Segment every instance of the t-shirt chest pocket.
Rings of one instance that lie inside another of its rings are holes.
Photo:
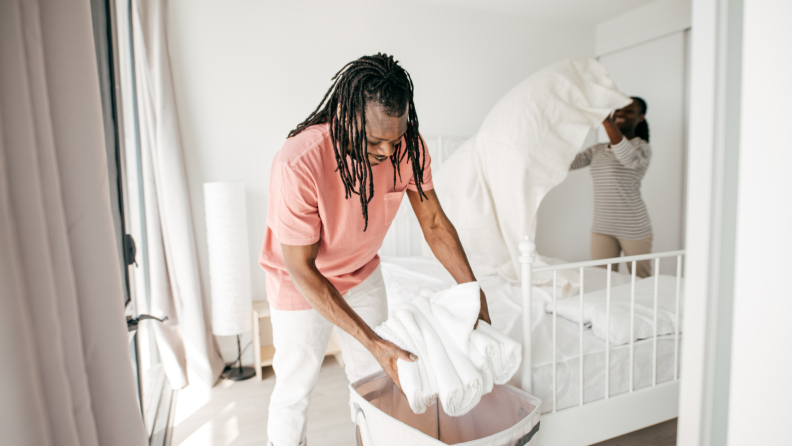
[[[384,195],[384,220],[390,225],[397,213],[401,204],[403,196],[405,195],[405,191],[397,191],[393,192],[389,192]]]

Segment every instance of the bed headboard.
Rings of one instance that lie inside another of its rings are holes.
[[[423,236],[408,199],[405,197],[380,250],[380,255],[401,256],[413,256],[421,254]],[[441,167],[444,161],[448,159],[469,137],[434,136],[436,137],[424,137],[427,144],[432,161],[432,173],[436,173]]]

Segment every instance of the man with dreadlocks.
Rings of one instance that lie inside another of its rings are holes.
[[[454,228],[443,211],[433,190],[430,157],[421,135],[413,98],[413,85],[409,74],[390,56],[379,54],[360,58],[346,65],[333,77],[333,83],[316,110],[293,130],[273,161],[271,174],[266,234],[259,262],[268,275],[267,288],[276,351],[273,361],[276,381],[269,407],[268,435],[271,446],[305,445],[306,412],[334,324],[338,328],[347,377],[352,381],[381,369],[399,386],[396,360],[415,361],[418,357],[377,336],[372,329],[387,319],[386,293],[377,253],[406,192],[424,235],[435,256],[459,283],[476,281]],[[489,322],[486,299],[482,291],[480,319]]]

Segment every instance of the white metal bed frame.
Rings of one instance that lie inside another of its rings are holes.
[[[532,332],[531,328],[532,312],[532,272],[553,271],[553,287],[556,291],[557,270],[580,269],[580,296],[584,294],[583,268],[605,266],[608,270],[606,304],[608,315],[609,311],[612,264],[632,262],[632,303],[631,320],[634,316],[635,280],[635,262],[643,260],[654,260],[654,271],[659,273],[659,262],[661,258],[677,257],[676,311],[677,315],[674,354],[674,372],[672,381],[657,384],[657,334],[653,340],[653,373],[652,386],[638,390],[634,389],[634,341],[630,341],[630,385],[627,393],[610,396],[610,369],[606,367],[606,386],[604,399],[585,403],[582,398],[584,374],[580,373],[580,401],[579,406],[558,410],[556,402],[557,395],[556,368],[556,316],[555,307],[557,292],[553,292],[553,411],[542,416],[540,429],[535,439],[538,446],[581,446],[595,443],[674,418],[678,413],[679,389],[679,303],[683,251],[679,251],[537,267],[533,267],[536,244],[527,237],[519,245],[520,252],[523,317],[523,388],[532,394],[531,374],[532,370]],[[407,203],[403,203],[380,251],[384,255],[406,256],[421,255],[421,231]],[[463,137],[425,137],[432,159],[432,170],[437,171],[443,162],[455,152],[467,139]],[[606,335],[605,364],[610,364],[610,343]],[[584,360],[582,345],[583,326],[581,322],[580,368],[582,372]],[[655,282],[655,320],[657,316],[657,282]],[[610,328],[609,316],[607,333]]]
[[[678,415],[679,388],[679,316],[682,258],[685,254],[684,250],[600,260],[533,267],[536,244],[527,237],[519,243],[521,270],[523,349],[522,388],[532,394],[532,272],[553,271],[553,331],[552,335],[553,367],[553,411],[542,416],[537,441],[539,446],[561,445],[566,446],[589,445],[671,419]],[[605,394],[604,399],[587,403],[583,401],[584,378],[583,329],[583,298],[580,299],[580,359],[579,364],[580,394],[578,406],[557,411],[557,385],[556,336],[557,270],[580,269],[580,297],[584,294],[584,268],[607,266],[607,282],[606,301]],[[654,303],[653,369],[651,386],[640,390],[634,390],[634,339],[632,332],[634,325],[636,261],[654,260],[654,272],[659,272],[660,258],[676,257],[676,317],[674,341],[674,373],[672,381],[657,384],[657,313],[659,280],[655,280]],[[631,261],[631,325],[629,391],[623,394],[610,396],[610,297],[612,265]]]

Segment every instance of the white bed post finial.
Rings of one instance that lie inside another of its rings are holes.
[[[523,319],[523,348],[522,371],[522,389],[528,393],[532,393],[532,298],[531,294],[532,290],[532,265],[535,260],[534,254],[536,247],[535,243],[526,235],[525,239],[519,243],[518,247],[521,254],[519,261],[521,265],[521,281],[522,297]]]
[[[536,260],[533,256],[535,252],[536,246],[534,242],[530,240],[529,236],[525,236],[524,240],[520,242],[518,246],[521,254],[519,260],[521,264],[531,264]]]

